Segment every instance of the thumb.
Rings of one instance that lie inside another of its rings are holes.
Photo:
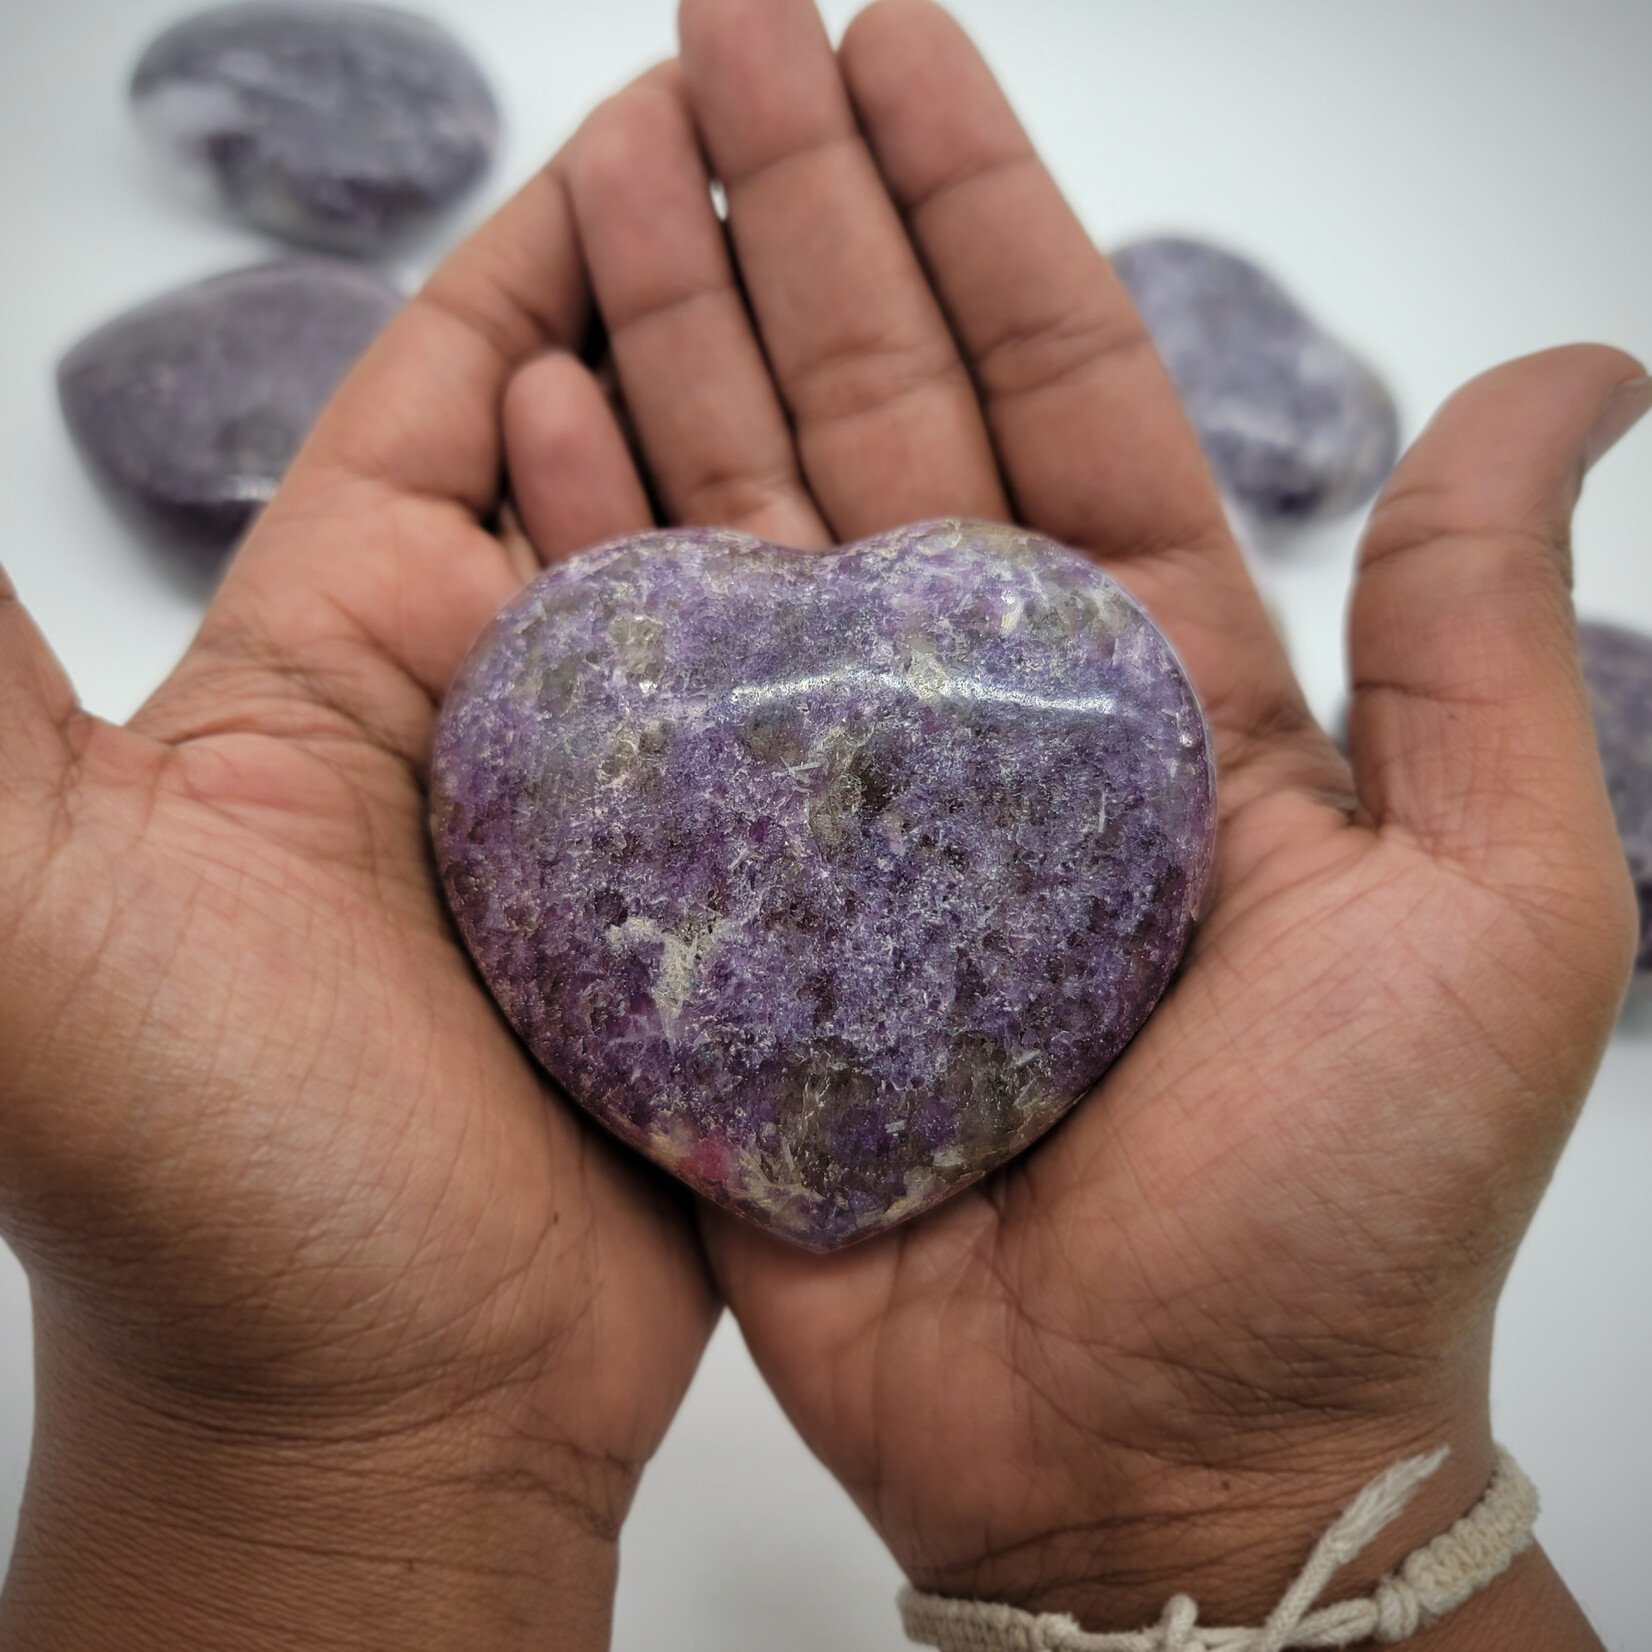
[[[1570,593],[1570,526],[1583,478],[1589,467],[1652,406],[1652,381],[1634,358],[1602,346],[1574,346],[1518,359],[1472,381],[1448,401],[1405,457],[1375,507],[1364,540],[1350,618],[1351,752],[1360,803],[1383,829],[1400,829],[1432,850],[1477,871],[1496,869],[1500,883],[1530,875],[1529,889],[1618,901],[1621,863],[1580,671]]]
[[[15,1073],[19,1050],[41,1013],[42,956],[38,941],[40,924],[19,924],[19,914],[33,914],[61,820],[60,806],[73,763],[73,725],[79,713],[71,684],[19,600],[4,569],[0,567],[0,1096]],[[9,1132],[0,1136],[0,1162],[9,1156],[12,1144]]]
[[[72,760],[71,729],[80,712],[69,680],[22,605],[4,569],[0,567],[0,807],[44,790],[55,789]]]

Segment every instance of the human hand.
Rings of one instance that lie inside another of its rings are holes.
[[[126,729],[91,718],[0,580],[0,1229],[27,1266],[37,1310],[36,1453],[0,1631],[5,1646],[65,1647],[606,1645],[616,1534],[638,1475],[681,1397],[716,1312],[699,1247],[680,1199],[555,1097],[473,976],[433,880],[422,776],[436,701],[479,628],[538,566],[519,531],[490,532],[502,464],[546,427],[531,384],[501,401],[520,363],[579,341],[590,311],[556,164],[442,268],[351,377],[233,565],[187,657]]]
[[[683,0],[681,60],[598,111],[571,149],[570,196],[641,456],[665,513],[810,548],[938,514],[1014,519],[1091,553],[1155,613],[1199,686],[1220,758],[1222,831],[1210,907],[1177,984],[1098,1091],[1026,1157],[926,1218],[839,1256],[809,1257],[707,1209],[709,1254],[758,1363],[808,1442],[843,1481],[920,1587],[1072,1612],[1094,1627],[1134,1627],[1186,1589],[1220,1622],[1260,1621],[1341,1502],[1393,1459],[1449,1442],[1450,1462],[1363,1563],[1367,1581],[1474,1503],[1489,1476],[1488,1361],[1494,1301],[1613,1023],[1631,955],[1630,903],[1579,683],[1567,582],[1567,529],[1583,468],[1634,411],[1636,362],[1604,347],[1555,351],[1502,367],[1454,396],[1404,461],[1370,523],[1352,617],[1352,767],[1314,724],[1230,536],[1195,442],[1138,319],[960,32],[924,0],[884,0],[852,25],[837,60],[806,0]],[[550,468],[528,531],[549,552],[651,525],[638,482],[629,508],[567,518]],[[1513,1587],[1551,1607],[1552,1644],[1588,1633],[1535,1557]],[[612,427],[559,473],[626,461]],[[710,207],[703,151],[727,195],[729,247]]]

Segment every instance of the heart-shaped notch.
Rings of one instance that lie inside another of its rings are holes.
[[[564,1089],[611,1130],[707,1197],[793,1242],[824,1251],[870,1236],[935,1204],[1026,1147],[1093,1086],[1155,1006],[1182,954],[1212,862],[1215,780],[1204,719],[1186,674],[1148,616],[1092,562],[1034,533],[986,523],[941,522],[899,529],[830,553],[789,550],[714,528],[656,531],[590,550],[540,575],[495,618],[462,668],[442,710],[432,768],[432,836],[452,911],[484,979],[530,1048]]]

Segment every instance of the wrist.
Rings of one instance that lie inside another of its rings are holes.
[[[1105,1639],[1133,1639],[1157,1624],[1172,1596],[1192,1597],[1200,1631],[1258,1629],[1280,1608],[1290,1625],[1348,1601],[1356,1620],[1394,1625],[1377,1640],[1403,1639],[1421,1652],[1477,1652],[1488,1645],[1545,1652],[1599,1652],[1599,1639],[1544,1555],[1531,1544],[1531,1486],[1506,1458],[1493,1487],[1488,1482],[1496,1455],[1486,1438],[1487,1472],[1467,1498],[1450,1489],[1443,1473],[1453,1455],[1411,1454],[1392,1458],[1319,1512],[1290,1565],[1272,1584],[1275,1544],[1318,1499],[1306,1487],[1290,1504],[1254,1499],[1242,1524],[1232,1501],[1197,1526],[1198,1540],[1144,1546],[1137,1531],[1120,1528],[1097,1565],[1062,1578],[1060,1562],[1046,1549],[1040,1563],[1052,1570],[1013,1603],[1029,1614],[1018,1629],[994,1624],[1005,1645],[1019,1644],[1043,1613],[1065,1617]],[[913,1638],[942,1648],[977,1644],[983,1619],[927,1616],[941,1605],[918,1596],[906,1621]],[[942,1593],[1006,1602],[1005,1592],[968,1585]],[[1396,1512],[1385,1499],[1403,1485],[1408,1502]],[[1150,1581],[1167,1560],[1174,1569],[1161,1584]],[[1078,1538],[1071,1556],[1082,1556],[1082,1535],[1076,1530],[1061,1539]],[[1318,1571],[1302,1569],[1313,1550]],[[1413,1470],[1397,1484],[1392,1469]]]
[[[11,1571],[0,1604],[0,1648],[37,1652],[214,1648],[229,1645],[279,1652],[328,1648],[406,1652],[508,1652],[518,1646],[582,1652],[608,1646],[618,1525],[632,1488],[624,1470],[572,1461],[553,1449],[529,1453],[491,1418],[471,1414],[402,1425],[389,1418],[344,1427],[334,1418],[321,1437],[288,1418],[229,1416],[135,1392],[83,1355],[45,1337],[39,1347],[35,1447]]]
[[[1186,1595],[1197,1601],[1201,1625],[1261,1625],[1298,1575],[1319,1538],[1363,1487],[1397,1462],[1449,1446],[1449,1454],[1398,1515],[1334,1576],[1317,1605],[1367,1594],[1408,1555],[1446,1532],[1484,1496],[1494,1467],[1494,1450],[1483,1405],[1456,1416],[1443,1412],[1398,1419],[1352,1421],[1302,1415],[1277,1428],[1248,1430],[1221,1453],[1197,1462],[1143,1456],[1128,1466],[1111,1463],[1106,1504],[1037,1538],[965,1566],[910,1571],[915,1585],[928,1593],[1009,1603],[1032,1613],[1067,1614],[1088,1630],[1126,1630],[1157,1622],[1171,1596]],[[1444,1624],[1414,1641],[1444,1649],[1449,1643]]]

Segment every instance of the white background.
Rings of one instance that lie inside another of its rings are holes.
[[[1455,383],[1497,360],[1557,341],[1600,337],[1652,357],[1652,7],[1643,0],[1382,0],[1249,0],[958,0],[1081,211],[1101,241],[1182,226],[1252,249],[1392,375],[1410,433]],[[56,414],[50,372],[61,349],[116,310],[174,283],[263,255],[263,244],[171,201],[136,154],[121,100],[125,71],[177,0],[0,0],[0,259],[0,554],[95,711],[119,717],[131,711],[189,639],[200,605],[183,581],[118,527],[79,473]],[[1497,1427],[1545,1492],[1544,1539],[1613,1647],[1630,1649],[1651,1608],[1652,1480],[1652,1197],[1652,1012],[1621,1031],[1508,1291],[1495,1370]],[[725,1325],[627,1527],[616,1643],[624,1651],[895,1651],[894,1568],[833,1484],[797,1444]],[[672,48],[669,0],[430,0],[496,76],[512,128],[506,155],[477,212],[554,148],[593,100]],[[1591,479],[1577,531],[1579,606],[1652,629],[1652,430],[1641,431]],[[1277,597],[1315,706],[1328,713],[1340,698],[1342,613],[1355,525],[1322,531],[1274,566]],[[26,1287],[0,1251],[0,1558],[8,1550],[27,1451],[30,1393]]]

